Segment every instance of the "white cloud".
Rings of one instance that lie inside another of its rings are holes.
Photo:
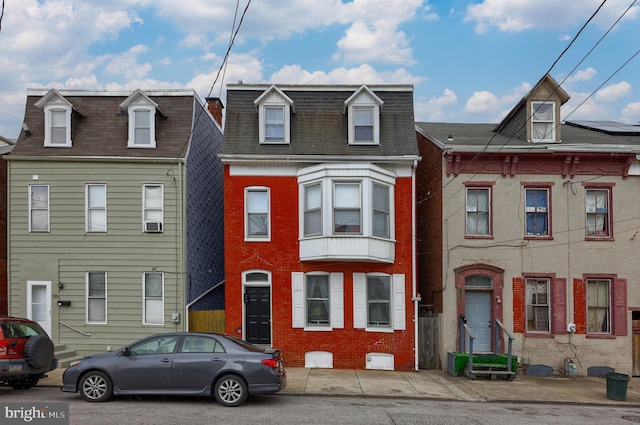
[[[601,101],[609,102],[613,102],[618,100],[623,97],[629,96],[632,91],[632,85],[625,81],[620,82],[615,84],[611,84],[597,91],[595,95],[596,100]]]
[[[640,102],[635,102],[633,103],[629,103],[622,111],[620,119],[621,121],[626,123],[638,125],[640,122]]]
[[[488,91],[481,91],[477,92],[474,92],[472,96],[467,101],[464,108],[464,111],[471,114],[478,114],[483,113],[483,114],[496,109],[499,103],[496,95]]]
[[[577,2],[550,0],[538,0],[534,2],[527,0],[485,0],[480,3],[468,6],[465,21],[474,23],[476,32],[483,33],[494,27],[503,32],[519,32],[531,29],[548,29],[562,31],[586,21],[597,9],[602,2],[598,0],[582,0]],[[594,21],[602,27],[608,27],[624,12],[629,2],[625,0],[610,0],[601,10]],[[639,9],[636,5],[627,14],[625,19],[631,20],[637,18]]]
[[[441,97],[433,98],[426,101],[416,101],[414,105],[416,121],[444,121],[448,119],[449,115],[446,108],[456,105],[458,101],[456,93],[449,89],[445,89]]]
[[[119,55],[106,55],[101,58],[106,64],[104,70],[107,74],[122,76],[125,81],[132,80],[138,80],[143,78],[151,71],[152,67],[148,62],[140,64],[138,62],[138,57],[149,50],[145,45],[137,45],[132,47],[127,51]]]
[[[333,56],[335,60],[342,60],[354,63],[375,61],[379,62],[399,64],[409,64],[415,62],[412,57],[413,51],[410,47],[405,33],[402,32],[382,21],[375,22],[369,25],[362,21],[356,21],[352,25],[345,33],[345,37],[338,41],[337,46],[341,52]]]

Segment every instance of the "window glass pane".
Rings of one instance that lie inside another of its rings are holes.
[[[163,297],[162,290],[162,273],[145,273],[145,297]]]
[[[368,326],[390,326],[390,321],[391,283],[389,277],[385,276],[375,277],[369,276],[367,279],[367,291],[368,313]]]
[[[104,210],[90,210],[88,217],[88,231],[102,232],[106,231],[106,218]]]
[[[525,189],[526,215],[526,235],[547,235],[548,212],[547,208],[548,200],[548,189]]]
[[[34,185],[29,187],[31,192],[30,197],[31,203],[30,207],[31,231],[49,231],[49,201],[48,197],[49,191],[49,187],[45,185]]]
[[[66,127],[66,111],[64,110],[51,110],[51,123],[52,127]]]
[[[31,287],[31,294],[32,320],[41,322],[45,322],[48,320],[47,315],[46,287],[43,285],[35,285]]]
[[[162,208],[162,186],[145,186],[145,208]]]
[[[268,236],[268,192],[263,190],[260,191],[251,191],[247,192],[247,216],[248,224],[247,222],[249,236]]]
[[[56,127],[51,129],[51,143],[54,144],[65,144],[67,143],[66,136],[66,128],[60,128]]]
[[[358,183],[337,183],[334,187],[334,206],[338,208],[360,208],[360,194],[359,190],[360,186]]]
[[[527,331],[534,331],[549,332],[550,328],[550,324],[549,307],[550,303],[549,296],[549,279],[526,279],[526,285],[527,325]]]
[[[150,144],[151,142],[150,119],[151,115],[150,111],[143,110],[139,110],[134,112],[135,127],[134,132],[134,139],[136,144]]]
[[[609,223],[608,212],[609,190],[592,190],[590,189],[585,191],[586,215],[586,236],[609,236]]]
[[[268,141],[280,141],[284,140],[284,107],[266,107],[265,110],[265,139]]]
[[[373,183],[373,188],[373,236],[388,237],[390,236],[389,227],[389,213],[390,209],[389,202],[389,187]]]
[[[89,199],[88,203],[90,208],[105,208],[106,190],[106,185],[88,185],[88,197]]]
[[[587,331],[594,333],[610,333],[611,329],[610,314],[610,281],[601,279],[591,279],[587,281]]]
[[[267,282],[268,280],[268,275],[265,273],[253,272],[255,273],[250,273],[246,274],[245,279],[246,282]]]
[[[320,276],[308,275],[306,278],[307,314],[307,325],[328,325],[330,317],[329,315],[330,309],[329,280],[328,276]]]
[[[104,297],[106,293],[106,276],[104,272],[92,272],[88,274],[89,297]]]
[[[106,320],[106,304],[104,298],[90,298],[88,301],[88,321],[93,322],[102,322]]]
[[[136,128],[134,133],[135,141],[136,144],[150,144],[150,129],[148,128]]]
[[[465,288],[492,288],[492,278],[488,276],[478,275],[473,275],[465,277]]]
[[[334,214],[335,232],[354,233],[360,233],[360,210],[352,211],[336,210]]]
[[[247,203],[248,201],[247,210],[250,213],[266,213],[268,210],[268,195],[267,191],[249,191],[247,194]]]
[[[304,224],[305,228],[304,233],[307,235],[322,234],[322,208],[321,184],[315,184],[310,186],[305,186],[305,203]]]
[[[469,234],[489,235],[489,189],[467,189],[467,203],[466,207],[467,211],[466,228],[466,233]]]
[[[266,115],[266,120],[269,122],[276,122],[282,123],[283,121],[284,112],[284,108],[280,107],[267,107],[266,109],[265,107]]]

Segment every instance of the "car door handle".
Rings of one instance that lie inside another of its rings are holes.
[[[223,360],[222,358],[216,357],[214,358],[212,358],[211,361],[214,362],[219,362]]]
[[[161,362],[166,363],[171,363],[172,361],[172,360],[168,358],[165,358],[161,360]]]

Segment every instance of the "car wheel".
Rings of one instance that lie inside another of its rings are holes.
[[[101,402],[109,400],[112,395],[112,384],[108,375],[100,371],[90,371],[81,380],[79,390],[82,396],[86,401],[93,402]]]
[[[30,388],[36,385],[39,381],[39,377],[37,376],[29,376],[28,378],[18,380],[10,381],[9,380],[9,385],[13,388],[17,390],[25,390]]]
[[[217,402],[226,407],[235,407],[244,403],[248,396],[247,386],[244,380],[238,376],[234,375],[225,375],[216,382],[214,391],[214,395]]]
[[[41,369],[50,366],[54,351],[53,345],[50,339],[44,335],[35,335],[28,338],[23,347],[23,356],[30,367],[34,369]]]

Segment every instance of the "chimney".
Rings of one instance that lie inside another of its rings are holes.
[[[223,126],[222,121],[222,110],[224,107],[220,99],[216,97],[206,97],[207,107],[209,111],[221,128]]]

